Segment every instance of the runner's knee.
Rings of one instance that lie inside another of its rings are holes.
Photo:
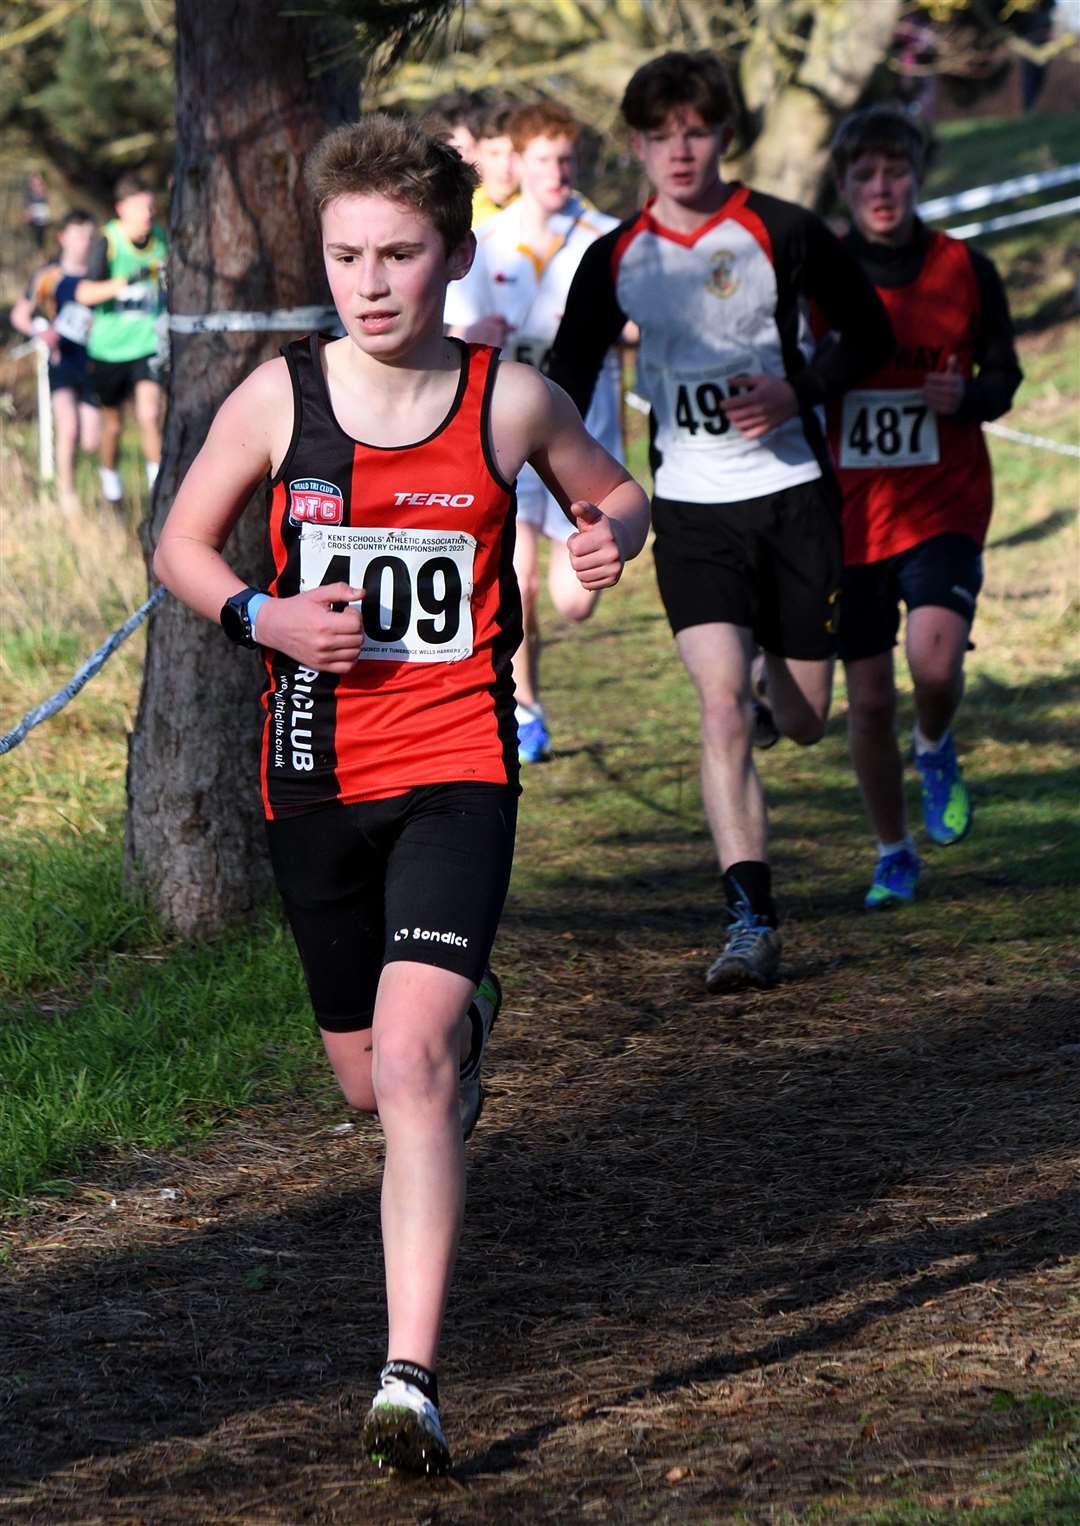
[[[458,1069],[458,1034],[432,1034],[409,1027],[395,1031],[392,1024],[389,1031],[379,1037],[375,1044],[372,1075],[373,1087],[381,1111],[388,1107],[442,1104],[456,1088]]]

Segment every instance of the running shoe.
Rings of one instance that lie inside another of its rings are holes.
[[[752,745],[759,750],[766,750],[774,746],[780,739],[780,733],[776,725],[771,707],[761,699],[753,699],[752,704],[753,720]]]
[[[485,1096],[481,1078],[481,1068],[486,1045],[498,1016],[502,999],[501,984],[492,970],[488,969],[478,986],[469,1010],[472,1031],[471,1052],[460,1068],[458,1090],[463,1139],[468,1140],[482,1112]]]
[[[921,753],[913,748],[913,757],[921,777],[924,822],[928,836],[937,845],[951,845],[966,836],[972,824],[973,806],[957,760],[954,742],[950,732],[935,751]]]
[[[779,972],[782,943],[779,933],[753,911],[744,896],[735,908],[731,909],[728,938],[723,950],[707,971],[705,978],[706,988],[712,993],[737,991],[749,987],[765,988],[775,982]]]
[[[528,720],[518,723],[518,751],[519,761],[525,764],[533,764],[545,761],[550,757],[550,736],[544,720],[541,716],[535,715]]]
[[[370,1459],[379,1468],[390,1467],[421,1475],[442,1474],[450,1467],[450,1456],[438,1409],[417,1386],[399,1372],[409,1364],[390,1362],[381,1370],[379,1386],[362,1430],[362,1444]]]
[[[875,908],[900,902],[911,902],[914,898],[921,867],[919,859],[913,849],[905,847],[891,853],[880,856],[875,867],[871,885],[864,899],[865,907]]]

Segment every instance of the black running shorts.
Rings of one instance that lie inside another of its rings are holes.
[[[105,407],[116,408],[133,395],[136,383],[144,380],[160,382],[155,363],[156,357],[151,355],[134,360],[122,362],[112,362],[91,358],[89,362],[89,373],[90,401]]]
[[[901,601],[910,610],[928,606],[948,608],[972,623],[983,576],[981,548],[969,535],[946,533],[929,539],[897,555],[874,563],[846,566],[843,573],[840,630],[840,652],[844,661],[850,662],[890,652],[897,642]]]
[[[321,1029],[345,1033],[370,1027],[381,970],[388,961],[414,961],[443,968],[478,983],[486,967],[509,883],[516,825],[517,787],[463,781],[421,787],[389,799],[338,805],[266,823],[273,869],[302,962],[316,1019]]]
[[[727,623],[748,628],[765,652],[794,659],[821,660],[834,655],[842,556],[839,492],[832,478],[825,477],[751,500],[707,505],[655,498],[653,505],[654,555],[660,592],[673,634],[700,624]]]

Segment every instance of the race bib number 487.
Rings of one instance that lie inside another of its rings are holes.
[[[360,606],[365,637],[359,659],[405,662],[456,662],[470,655],[474,647],[471,601],[476,540],[460,531],[350,527],[326,529],[305,523],[302,529],[300,549],[301,591],[343,581],[366,591]]]
[[[929,408],[921,389],[863,390],[847,393],[843,399],[840,465],[844,468],[891,468],[938,464],[939,446],[936,414]]]

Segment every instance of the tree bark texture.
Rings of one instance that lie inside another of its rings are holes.
[[[825,177],[830,140],[841,118],[855,107],[875,71],[885,59],[901,13],[902,0],[832,0],[814,5],[805,51],[793,73],[785,64],[779,39],[792,22],[794,10],[786,0],[759,0],[757,32],[741,59],[740,82],[750,119],[761,127],[748,152],[738,161],[737,172],[756,188],[811,207],[816,203]]]
[[[278,2],[254,4],[247,0],[177,0],[177,157],[170,218],[169,303],[171,312],[265,311],[328,302],[317,224],[301,178],[305,156],[327,128],[356,114],[356,88],[339,74],[314,72],[309,61],[327,47],[327,33],[306,19],[279,15]],[[268,884],[258,785],[260,663],[257,654],[231,645],[219,630],[168,597],[152,615],[138,716],[129,746],[126,863],[128,882],[144,886],[169,930],[188,938],[208,936],[250,911]],[[163,462],[145,535],[149,559],[179,485],[226,394],[292,335],[285,333],[173,335]],[[225,555],[244,579],[263,586],[269,573],[264,489],[259,489],[226,546]]]

